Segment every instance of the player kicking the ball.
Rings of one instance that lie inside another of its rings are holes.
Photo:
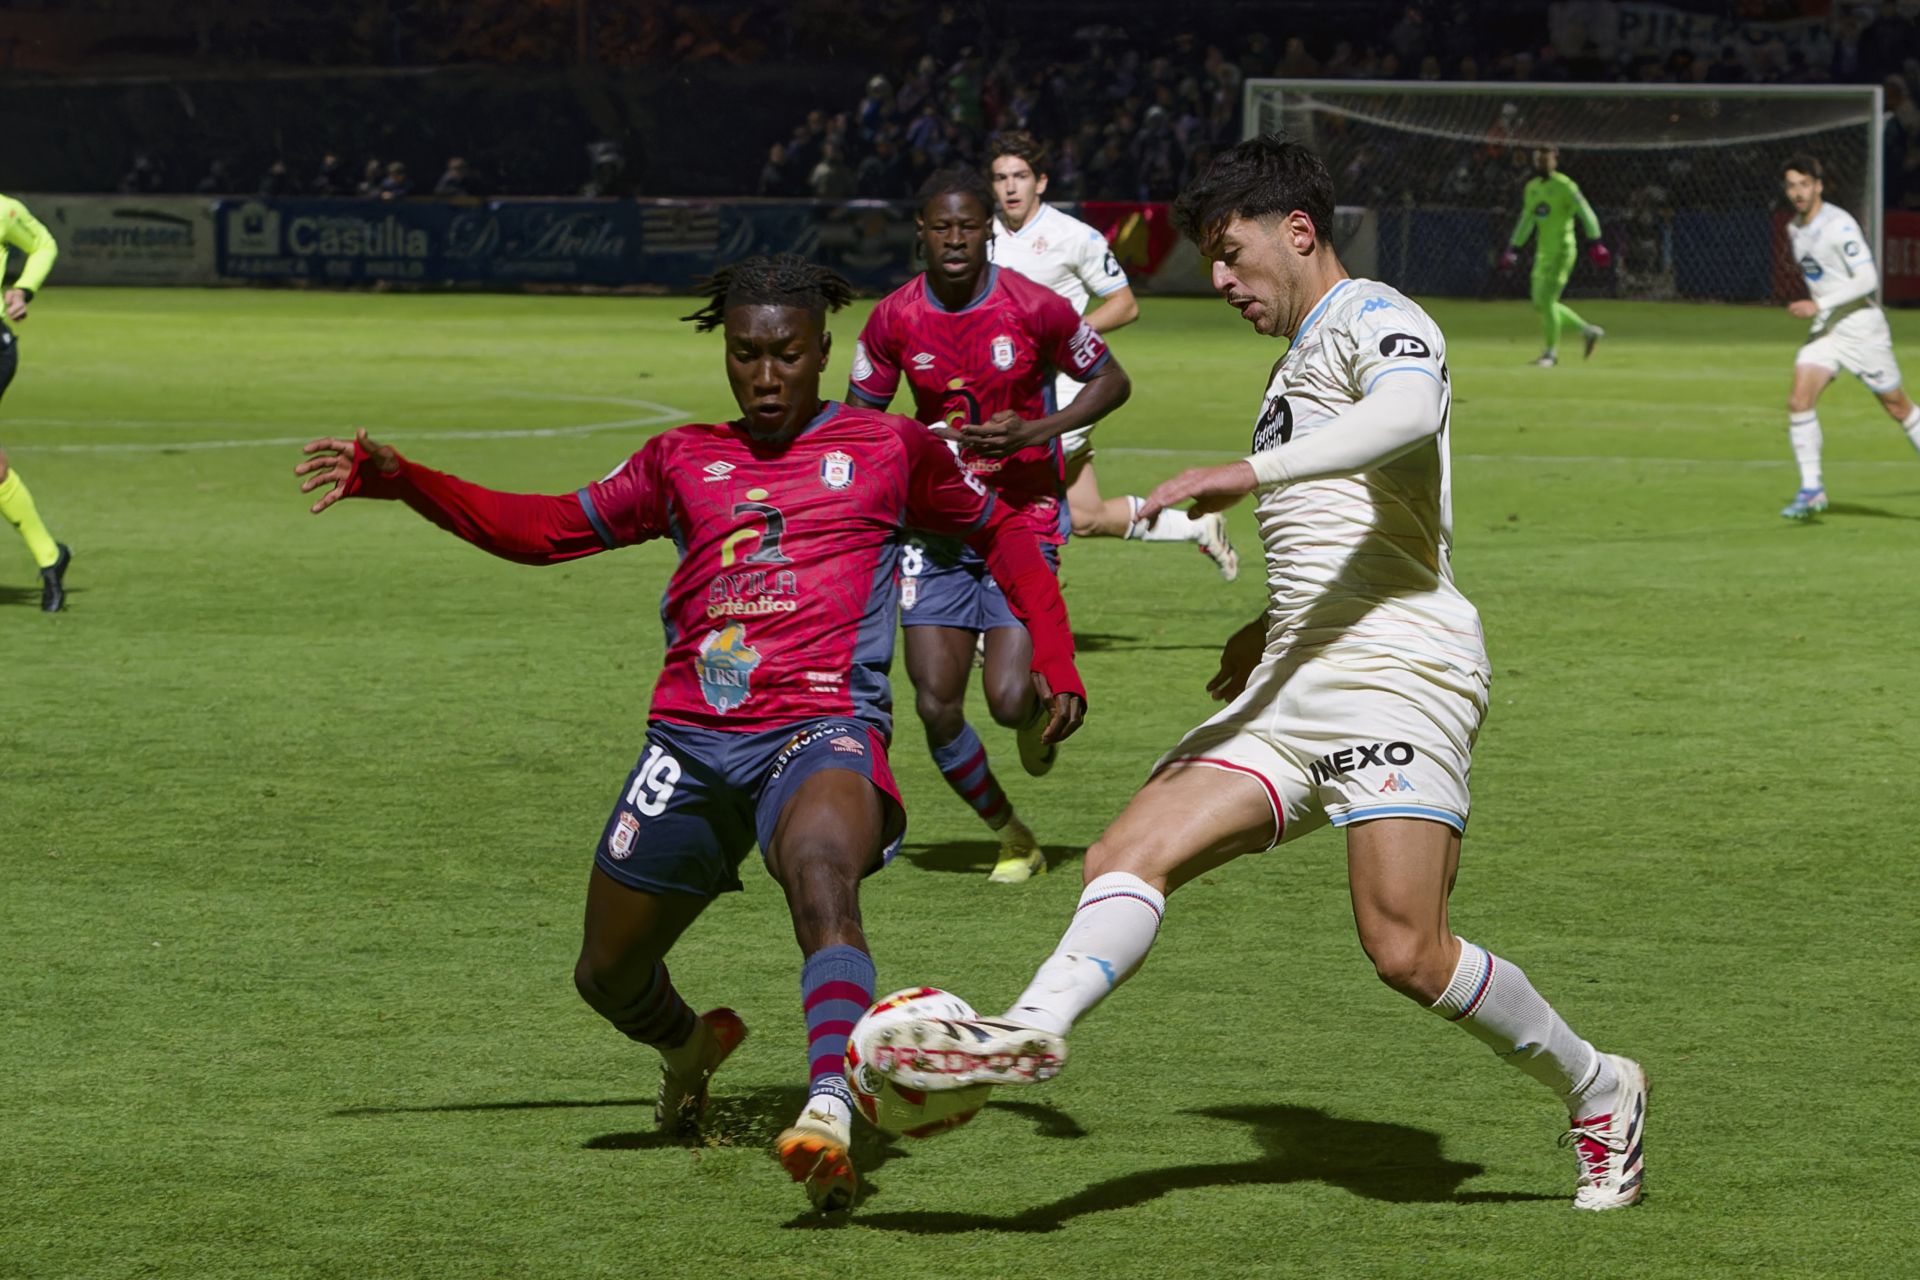
[[[1068,621],[1054,578],[1027,523],[959,467],[947,447],[910,419],[819,400],[819,382],[830,348],[824,317],[851,296],[846,281],[793,255],[743,260],[715,274],[694,320],[701,331],[724,326],[726,371],[742,416],[728,423],[686,425],[654,437],[604,479],[561,497],[500,493],[423,467],[365,437],[307,444],[303,491],[326,487],[313,512],[349,497],[398,499],[451,533],[505,558],[541,566],[662,537],[681,551],[660,609],[668,643],[639,762],[628,777],[596,847],[575,984],[587,1003],[629,1038],[658,1049],[665,1064],[656,1119],[666,1131],[697,1132],[712,1075],[747,1032],[728,1008],[696,1016],[671,983],[664,959],[676,940],[718,894],[741,888],[736,868],[755,842],[786,896],[799,946],[811,1092],[798,1120],[777,1138],[778,1158],[820,1209],[847,1208],[858,1183],[849,1155],[852,1098],[842,1074],[847,1031],[873,1001],[874,973],[859,915],[858,884],[898,849],[906,819],[887,759],[896,559],[903,524],[962,538],[986,558],[1033,637],[1032,679],[1049,714],[1042,736],[1055,743],[1075,730],[1085,710]]]
[[[1181,741],[1087,855],[1081,905],[1057,949],[1002,1020],[914,1020],[862,1050],[895,1082],[915,1089],[1047,1079],[1065,1060],[1067,1030],[1144,963],[1171,891],[1236,857],[1295,839],[1326,823],[1345,829],[1352,903],[1362,945],[1385,983],[1478,1038],[1565,1103],[1578,1162],[1577,1208],[1614,1209],[1640,1197],[1646,1078],[1637,1062],[1598,1051],[1568,1026],[1513,963],[1451,933],[1447,908],[1468,815],[1469,755],[1487,708],[1489,670],[1477,613],[1451,581],[1447,433],[1450,396],[1444,337],[1418,305],[1378,282],[1349,279],[1325,237],[1333,210],[1332,184],[1320,159],[1302,145],[1265,137],[1227,149],[1177,202],[1176,222],[1214,261],[1214,285],[1261,335],[1292,340],[1268,380],[1247,460],[1184,473],[1149,494],[1149,511],[1191,498],[1210,508],[1256,492],[1272,595],[1267,614],[1229,639],[1211,692],[1232,703]]]
[[[990,175],[998,211],[990,246],[993,263],[1013,269],[1065,298],[1096,333],[1106,334],[1136,320],[1140,311],[1125,273],[1101,232],[1042,200],[1048,185],[1045,148],[1028,132],[1010,131],[995,135],[990,147]],[[1164,511],[1153,521],[1140,520],[1141,496],[1102,498],[1094,466],[1093,427],[1090,423],[1062,435],[1068,503],[1073,537],[1108,536],[1152,542],[1193,542],[1214,562],[1225,580],[1236,578],[1239,559],[1227,536],[1225,518],[1216,513],[1191,518],[1180,511]],[[1079,394],[1081,383],[1061,372],[1052,387],[1054,404],[1065,407]],[[1086,310],[1090,297],[1099,299],[1091,311]]]
[[[1127,399],[1131,384],[1098,335],[1064,298],[989,260],[993,199],[986,180],[973,169],[951,168],[934,173],[918,192],[918,232],[929,269],[880,301],[864,326],[852,363],[849,402],[885,409],[904,376],[912,392],[916,417],[959,446],[962,463],[1037,535],[1055,566],[1063,531],[1061,437],[1095,422]],[[1045,854],[1004,793],[963,707],[977,643],[984,634],[983,679],[988,707],[996,723],[1018,731],[1021,765],[1036,777],[1051,770],[1056,752],[1041,737],[1047,709],[1034,698],[1028,637],[978,553],[951,538],[913,539],[903,552],[900,597],[906,664],[931,755],[949,784],[1001,838],[990,881],[1017,884],[1046,869]],[[1056,370],[1084,386],[1072,404],[1050,413],[1047,403]]]
[[[1791,252],[1812,296],[1789,304],[1790,315],[1813,321],[1807,342],[1797,352],[1788,404],[1790,442],[1800,470],[1800,488],[1780,514],[1789,519],[1805,519],[1828,508],[1829,502],[1822,480],[1822,434],[1816,409],[1819,397],[1842,368],[1859,378],[1920,450],[1920,411],[1904,391],[1887,320],[1872,298],[1880,283],[1871,249],[1853,217],[1823,199],[1822,164],[1810,155],[1790,158],[1782,170],[1784,191],[1795,212],[1788,226]]]

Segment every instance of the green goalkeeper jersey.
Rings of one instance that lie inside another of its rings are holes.
[[[57,244],[49,231],[17,200],[0,194],[0,266],[4,266],[4,252],[9,248],[21,250],[27,255],[18,277],[10,287],[35,292],[41,288],[58,254]]]
[[[1523,209],[1511,237],[1511,247],[1520,248],[1537,228],[1536,261],[1573,255],[1577,248],[1573,222],[1577,218],[1589,239],[1599,239],[1601,231],[1596,215],[1575,182],[1563,173],[1557,172],[1549,176],[1532,178],[1526,185],[1523,195]]]

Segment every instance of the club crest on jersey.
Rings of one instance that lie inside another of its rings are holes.
[[[748,645],[746,629],[743,624],[735,623],[710,632],[698,647],[695,662],[696,672],[704,698],[715,711],[726,714],[742,705],[751,698],[751,674],[762,663],[762,654]]]
[[[991,361],[998,370],[1006,371],[1013,367],[1015,356],[1014,345],[1010,335],[998,335],[991,342]]]
[[[1293,430],[1293,416],[1291,407],[1284,395],[1269,397],[1256,425],[1252,442],[1252,451],[1257,453],[1289,443]]]
[[[1824,273],[1817,260],[1811,255],[1805,255],[1798,261],[1805,277],[1810,280],[1820,279]]]
[[[820,478],[823,485],[830,490],[839,491],[848,489],[853,482],[855,474],[855,461],[850,455],[842,451],[835,450],[823,455],[820,465]]]
[[[638,829],[638,820],[630,813],[622,812],[609,839],[609,853],[614,860],[624,860],[630,855]]]

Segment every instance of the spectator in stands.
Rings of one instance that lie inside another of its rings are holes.
[[[1286,41],[1284,52],[1273,74],[1285,78],[1307,78],[1316,76],[1321,72],[1320,64],[1307,49],[1304,40],[1298,36],[1289,36]],[[1351,44],[1342,40],[1335,50],[1344,49],[1351,57]]]
[[[620,198],[633,194],[627,174],[627,159],[625,149],[617,140],[602,138],[588,145],[587,152],[591,174],[579,194],[589,198]]]
[[[877,74],[869,79],[864,96],[857,110],[856,117],[858,131],[863,142],[871,143],[883,127],[894,115],[892,90],[885,76]]]
[[[438,197],[468,197],[480,195],[478,184],[463,157],[453,156],[447,160],[445,170],[434,186],[433,194]]]
[[[309,187],[310,193],[318,197],[335,197],[351,195],[354,191],[354,183],[337,153],[329,151],[324,155],[320,166]]]
[[[835,143],[829,143],[824,147],[822,157],[808,177],[809,193],[816,199],[846,199],[852,197],[855,188],[853,172],[845,163],[840,146]]]
[[[410,180],[404,161],[393,160],[387,163],[385,174],[379,185],[377,198],[388,201],[401,200],[408,196],[412,190]]]
[[[118,188],[122,194],[151,194],[163,191],[165,184],[163,167],[148,155],[135,155],[130,169],[120,180]]]
[[[257,191],[258,196],[269,198],[284,198],[295,194],[295,185],[286,162],[281,158],[275,158],[260,181]]]
[[[770,147],[767,159],[763,165],[756,185],[755,196],[774,198],[787,195],[787,160],[785,144],[775,141]]]
[[[207,174],[196,183],[194,190],[197,195],[228,195],[237,193],[238,185],[232,175],[229,161],[223,158],[216,158],[210,161]]]
[[[369,158],[364,165],[361,181],[357,184],[356,193],[359,197],[371,199],[379,197],[381,185],[384,179],[385,167],[378,158]]]
[[[1255,31],[1245,39],[1238,62],[1244,77],[1261,78],[1275,75],[1276,62],[1270,38],[1263,31]]]
[[[874,139],[873,150],[861,163],[855,177],[855,196],[865,199],[898,199],[909,194],[904,163],[897,140],[892,134],[884,132]]]

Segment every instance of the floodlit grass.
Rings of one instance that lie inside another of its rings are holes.
[[[563,492],[606,472],[662,424],[730,415],[717,338],[693,335],[677,301],[59,289],[36,300],[0,435],[74,562],[69,613],[43,618],[25,549],[0,531],[0,1106],[0,1275],[32,1277],[1273,1276],[1899,1275],[1916,1205],[1910,1067],[1917,996],[1915,638],[1920,630],[1920,460],[1862,389],[1837,384],[1823,406],[1833,511],[1803,527],[1774,514],[1793,490],[1782,408],[1799,325],[1775,310],[1582,304],[1611,334],[1595,361],[1534,370],[1535,322],[1520,305],[1435,303],[1454,371],[1456,573],[1483,613],[1497,676],[1453,917],[1460,932],[1519,962],[1583,1035],[1645,1061],[1654,1082],[1647,1203],[1627,1213],[1576,1216],[1554,1102],[1472,1040],[1381,987],[1354,941],[1336,833],[1241,861],[1177,896],[1148,967],[1076,1034],[1072,1068],[1044,1089],[1003,1092],[971,1127],[925,1143],[860,1140],[868,1194],[849,1220],[815,1219],[767,1149],[797,1107],[805,1068],[795,951],[779,892],[754,866],[674,952],[675,979],[694,1004],[739,1007],[754,1033],[719,1078],[707,1144],[689,1151],[650,1132],[654,1064],[579,1003],[569,979],[592,844],[638,747],[661,644],[655,607],[672,551],[655,546],[539,572],[488,559],[391,504],[352,503],[312,520],[290,477],[294,441],[363,424],[428,463],[498,487]],[[1094,709],[1045,782],[1020,774],[1008,734],[985,731],[1016,804],[1055,855],[1054,874],[1019,889],[987,885],[987,833],[938,780],[909,713],[893,753],[912,811],[906,855],[865,892],[882,988],[929,981],[997,1009],[1050,949],[1078,894],[1080,855],[1166,747],[1203,716],[1218,643],[1264,601],[1249,512],[1232,514],[1249,572],[1226,586],[1191,547],[1084,541],[1064,567]],[[1153,300],[1115,347],[1136,380],[1135,400],[1099,434],[1107,493],[1243,450],[1277,344],[1259,340],[1218,302]],[[840,317],[836,389],[859,316]]]

